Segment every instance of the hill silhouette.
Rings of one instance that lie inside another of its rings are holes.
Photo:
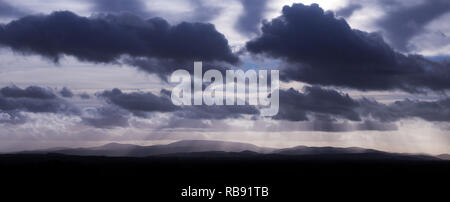
[[[58,154],[84,156],[98,156],[121,157],[137,157],[160,156],[243,156],[243,157],[252,156],[270,155],[274,156],[279,155],[288,155],[316,158],[348,158],[401,159],[421,159],[436,160],[445,159],[447,155],[440,155],[435,157],[430,155],[426,155],[391,153],[377,150],[354,147],[341,148],[339,147],[319,147],[297,146],[289,148],[278,149],[265,147],[260,147],[253,144],[234,142],[207,140],[184,140],[164,145],[159,145],[143,146],[130,144],[110,143],[101,146],[80,148],[56,148],[41,150],[18,152],[29,154]]]
[[[297,201],[302,199],[360,201],[362,196],[381,201],[387,198],[394,200],[412,200],[420,196],[432,201],[444,196],[448,187],[442,186],[450,180],[450,162],[432,156],[392,153],[362,148],[308,147],[302,146],[280,149],[266,148],[244,143],[192,140],[162,145],[146,146],[112,143],[96,147],[84,148],[57,148],[0,155],[0,173],[2,194],[12,194],[16,200],[28,197],[59,200],[61,196],[82,200],[89,194],[90,200],[104,200],[110,198],[127,201],[145,200],[156,201]],[[189,186],[222,189],[228,186],[267,186],[271,190],[268,198],[218,196],[211,200],[199,198],[180,198],[180,190]],[[15,194],[19,190],[22,194]]]

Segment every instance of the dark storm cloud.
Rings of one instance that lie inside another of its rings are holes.
[[[414,117],[423,119],[429,121],[450,121],[450,99],[448,98],[446,99],[426,102],[426,101],[407,100],[399,101],[387,105],[379,103],[378,102],[365,99],[361,100],[361,114],[365,115],[365,116],[369,115],[374,118],[384,121],[396,121],[401,119]]]
[[[24,11],[20,9],[16,8],[12,6],[8,3],[2,0],[0,0],[0,17],[14,17],[21,16],[25,15]]]
[[[0,110],[4,112],[14,113],[20,111],[33,112],[37,113],[42,112],[55,113],[78,114],[78,109],[69,103],[59,98],[54,94],[50,90],[35,86],[31,86],[24,89],[19,88],[15,86],[11,86],[0,89]]]
[[[118,106],[122,108],[138,114],[141,112],[169,112],[174,111],[179,108],[171,103],[173,102],[167,97],[163,96],[157,96],[150,92],[143,93],[143,92],[124,93],[118,89],[114,89],[110,91],[105,91],[99,95],[105,98],[111,103]]]
[[[94,5],[92,9],[97,12],[108,13],[114,13],[118,14],[125,12],[132,13],[139,16],[144,17],[145,17],[149,16],[149,12],[146,7],[145,3],[141,0],[93,0],[95,1],[91,1]]]
[[[354,3],[347,5],[347,6],[336,11],[336,15],[339,16],[346,18],[351,16],[354,12],[362,8],[363,7],[359,4]]]
[[[211,106],[199,105],[201,106],[188,106],[184,107],[176,112],[175,113],[176,116],[193,119],[216,119],[237,118],[241,118],[245,115],[258,115],[260,111],[254,107],[256,106],[246,105],[229,105],[231,106],[225,105],[219,106],[215,105]]]
[[[424,31],[424,27],[429,23],[434,20],[446,13],[450,12],[450,1],[446,0],[426,0],[420,4],[412,6],[408,6],[404,5],[400,6],[396,6],[388,11],[384,17],[380,19],[377,23],[384,32],[391,43],[394,47],[402,51],[407,51],[411,49],[408,45],[409,40],[416,35]],[[381,6],[383,7],[383,3]]]
[[[36,86],[30,86],[24,89],[20,88],[16,86],[8,86],[0,89],[0,92],[3,97],[12,98],[24,98],[43,99],[43,100],[50,99],[54,99],[57,97],[50,90]]]
[[[324,12],[316,3],[309,6],[301,4],[294,4],[283,8],[281,16],[263,24],[262,35],[251,41],[247,42],[246,47],[249,52],[256,54],[264,54],[276,58],[281,58],[285,61],[281,68],[280,75],[283,80],[295,80],[315,84],[348,87],[363,90],[381,90],[400,89],[411,92],[417,92],[424,89],[445,90],[450,88],[450,64],[446,62],[434,62],[417,55],[404,55],[394,51],[389,45],[385,43],[380,35],[376,33],[369,33],[353,29],[347,24],[345,20],[336,18],[332,12]]]
[[[82,99],[89,99],[90,97],[90,95],[86,93],[83,93],[79,94],[79,97]]]
[[[179,117],[197,119],[215,119],[236,118],[240,118],[243,114],[252,115],[256,115],[260,112],[253,106],[246,105],[242,106],[208,106],[204,105],[196,106],[177,106],[173,105],[170,96],[171,92],[167,90],[162,90],[160,97],[150,92],[143,93],[143,92],[124,93],[118,89],[114,89],[110,91],[105,91],[99,95],[104,98],[106,98],[108,102],[127,110],[138,116],[145,116],[145,113],[150,112],[173,112],[175,116]]]
[[[235,28],[242,33],[246,35],[258,34],[259,32],[259,28],[260,24],[263,19],[263,15],[267,8],[267,3],[268,5],[269,0],[242,0],[241,2],[243,7],[243,11],[240,15],[235,25]]]
[[[184,61],[218,61],[230,63],[236,63],[239,59],[232,53],[225,36],[215,30],[214,24],[190,23],[185,22],[171,26],[164,19],[158,18],[143,20],[138,17],[129,14],[117,15],[102,15],[91,18],[81,17],[67,11],[62,11],[46,15],[28,16],[2,26],[0,32],[0,44],[7,46],[18,52],[39,54],[52,59],[57,62],[62,55],[71,55],[83,61],[111,63],[109,62],[118,62],[122,55],[139,58],[153,58],[165,60]]]
[[[304,94],[294,89],[280,90],[280,106],[279,113],[273,118],[278,119],[283,119],[293,121],[303,121],[308,120],[308,114],[315,115],[317,119],[324,119],[327,121],[331,119],[330,116],[334,116],[354,121],[359,121],[361,120],[356,110],[359,105],[359,103],[346,94],[345,95],[333,90],[324,89],[319,87],[304,87]]]
[[[280,90],[280,104],[279,113],[272,118],[279,120],[298,121],[309,121],[317,126],[312,128],[324,128],[320,130],[326,130],[327,126],[337,132],[339,127],[355,130],[395,130],[394,125],[388,123],[403,119],[420,118],[429,121],[450,121],[450,99],[446,99],[426,102],[409,100],[399,101],[389,104],[385,104],[365,98],[361,99],[353,99],[348,94],[344,94],[334,90],[321,88],[316,86],[305,87],[302,92],[292,89],[284,90]],[[255,106],[247,105],[240,106],[236,105],[230,106],[208,106],[204,105],[194,106],[177,106],[173,105],[170,99],[170,91],[162,90],[159,96],[149,92],[139,92],[125,93],[118,89],[112,89],[114,90],[102,92],[99,96],[105,98],[107,102],[122,109],[132,113],[137,116],[146,117],[146,113],[157,112],[170,112],[176,117],[192,119],[214,119],[241,118],[245,115],[255,116],[259,114],[259,110]],[[345,120],[354,121],[354,124],[340,124],[337,120]],[[124,110],[119,112],[124,114]]]
[[[61,94],[61,96],[69,98],[73,97],[74,95],[71,90],[66,87],[62,88],[64,89],[61,89],[59,93]]]
[[[162,79],[166,81],[167,79],[167,75],[169,75],[176,70],[181,69],[186,69],[189,73],[193,74],[194,66],[194,61],[179,61],[171,59],[149,58],[124,58],[124,62],[133,66],[139,67],[141,69],[149,73],[153,73],[158,75]],[[223,74],[227,70],[231,68],[232,65],[222,62],[204,62],[203,60],[202,67],[203,72],[206,72],[208,70],[213,69],[221,71]]]
[[[331,89],[325,89],[318,87],[305,87],[303,93],[292,89],[286,90],[280,90],[280,106],[279,113],[273,118],[276,119],[294,121],[305,121],[312,117],[314,122],[326,124],[329,123],[334,123],[336,119],[341,119],[353,121],[365,121],[358,126],[360,129],[371,130],[374,128],[379,128],[392,129],[392,127],[379,122],[394,122],[402,119],[419,118],[429,121],[450,121],[450,98],[433,101],[404,100],[386,104],[380,103],[374,100],[370,100],[366,98],[358,99],[354,99],[347,95]]]

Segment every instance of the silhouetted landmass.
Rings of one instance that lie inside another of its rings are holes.
[[[167,154],[180,153],[202,152],[213,151],[236,152],[247,151],[245,150],[261,153],[269,153],[275,150],[275,149],[263,147],[259,147],[252,144],[233,142],[202,140],[184,140],[165,145],[161,145],[143,146],[128,144],[110,143],[102,146],[85,148],[64,148],[47,150],[27,151],[21,153],[54,153],[71,155],[92,156],[117,156],[140,157],[159,155]]]
[[[441,159],[445,159],[446,155],[441,155],[434,157],[427,155],[419,155],[392,153],[385,152],[372,149],[368,149],[356,147],[341,148],[335,147],[318,147],[298,146],[290,148],[278,149],[257,146],[252,144],[245,143],[221,141],[207,140],[184,140],[164,145],[140,146],[139,145],[127,144],[111,143],[96,147],[76,148],[53,148],[41,150],[19,152],[19,153],[38,154],[46,154],[50,153],[83,156],[102,156],[125,157],[142,157],[164,155],[164,156],[179,155],[192,155],[189,153],[208,152],[240,152],[247,151],[262,154],[302,155],[351,154],[364,154],[367,156],[374,156],[394,158],[406,158]]]
[[[229,143],[223,150],[246,149],[239,152],[216,151],[202,152],[185,152],[202,150],[188,147],[190,145],[210,145],[203,147],[211,149],[224,142],[183,141],[167,145],[177,151],[169,153],[160,152],[156,155],[145,157],[124,157],[80,156],[52,153],[54,152],[6,154],[0,155],[0,169],[2,184],[2,194],[11,194],[18,190],[23,194],[14,195],[15,198],[38,198],[64,200],[68,198],[83,201],[87,199],[103,201],[110,198],[126,201],[171,201],[175,200],[200,201],[211,201],[205,198],[181,198],[181,189],[190,186],[201,188],[214,188],[223,190],[225,186],[269,186],[270,194],[268,198],[244,198],[216,196],[212,201],[234,201],[238,200],[269,201],[316,201],[323,200],[334,201],[338,200],[363,201],[367,199],[383,201],[390,199],[402,201],[424,197],[430,202],[449,193],[445,184],[450,180],[450,162],[429,156],[419,155],[396,154],[360,148],[300,147],[262,152],[255,145]],[[131,149],[136,152],[136,145],[108,144],[103,146],[88,149],[88,151],[123,150]],[[163,144],[151,151],[167,151]],[[147,147],[137,147],[149,151]]]

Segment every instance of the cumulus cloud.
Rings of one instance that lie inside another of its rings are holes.
[[[90,97],[90,95],[86,93],[83,93],[79,94],[79,97],[82,99],[89,99]]]
[[[79,114],[78,108],[58,97],[50,90],[35,86],[31,86],[24,89],[14,86],[9,86],[0,89],[0,112],[6,113],[12,117],[19,117],[21,116],[16,114],[22,111],[38,113],[54,113],[75,114]]]
[[[66,87],[62,88],[64,89],[61,89],[59,93],[61,94],[61,96],[69,98],[74,96],[74,95],[71,90]]]
[[[217,105],[209,106],[204,105],[192,106],[174,106],[170,98],[170,91],[164,90],[161,91],[161,95],[156,95],[150,92],[140,92],[124,93],[118,89],[114,89],[110,91],[105,91],[99,95],[107,100],[107,102],[127,110],[138,116],[144,116],[145,118],[146,113],[159,112],[173,112],[174,116],[192,119],[216,119],[235,118],[239,118],[243,115],[259,115],[259,110],[254,106],[246,105],[240,106],[236,105],[230,106],[215,106]]]
[[[384,121],[396,121],[402,119],[414,117],[423,119],[429,121],[450,121],[450,98],[434,101],[425,101],[411,100],[407,99],[402,101],[397,101],[393,103],[388,105],[379,103],[375,101],[371,100],[364,99],[360,101],[361,105],[361,114],[365,115],[369,115],[374,118]]]
[[[287,81],[294,80],[315,84],[348,87],[363,90],[386,90],[399,89],[411,92],[418,92],[426,89],[437,90],[448,90],[450,86],[450,64],[446,62],[439,62],[431,61],[419,55],[404,55],[393,50],[378,33],[369,33],[353,29],[342,19],[336,18],[333,12],[326,12],[316,4],[309,6],[301,4],[294,4],[283,8],[281,16],[263,24],[262,35],[246,43],[247,51],[256,54],[262,54],[276,58],[284,59],[284,64],[280,72],[281,78]]]
[[[36,15],[24,17],[1,26],[0,33],[0,44],[9,47],[16,52],[38,54],[50,58],[56,62],[64,55],[73,56],[82,61],[98,63],[118,63],[122,56],[126,55],[133,58],[150,58],[180,62],[185,61],[191,62],[195,60],[204,61],[215,61],[235,64],[239,60],[232,52],[224,35],[218,32],[212,24],[183,22],[176,25],[171,25],[162,18],[155,18],[144,20],[136,16],[128,14],[118,15],[99,15],[90,18],[82,17],[68,11],[60,11],[47,15]]]
[[[279,113],[273,118],[278,119],[282,119],[294,121],[303,121],[308,120],[308,114],[311,113],[315,114],[317,118],[330,120],[330,115],[343,118],[350,120],[357,121],[361,120],[356,110],[359,105],[359,103],[346,94],[345,95],[333,90],[324,89],[319,87],[304,87],[304,94],[294,89],[282,90],[280,92],[280,106]]]
[[[407,99],[386,104],[375,101],[367,98],[357,99],[352,99],[349,95],[330,89],[324,89],[316,86],[303,88],[303,93],[293,89],[285,90],[280,91],[280,113],[274,117],[274,119],[294,121],[304,121],[309,120],[311,116],[314,122],[321,123],[331,123],[337,120],[364,121],[360,128],[379,128],[383,125],[377,123],[384,122],[394,122],[404,119],[419,118],[427,121],[440,122],[450,121],[450,99],[446,98],[434,101],[424,101]]]
[[[120,90],[116,88],[110,91],[107,90],[100,94],[100,96],[106,98],[107,101],[122,108],[133,112],[136,114],[143,112],[169,112],[174,111],[179,108],[171,103],[173,102],[167,97],[163,96],[157,96],[150,92],[142,93],[143,92],[124,93]]]

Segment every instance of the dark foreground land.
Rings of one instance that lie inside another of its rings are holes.
[[[382,201],[395,199],[403,201],[409,199],[422,199],[428,201],[436,201],[437,197],[443,197],[448,199],[450,191],[450,162],[436,159],[425,159],[409,157],[401,157],[380,156],[380,154],[363,154],[307,155],[298,156],[269,154],[260,154],[249,152],[232,153],[220,152],[204,152],[206,153],[184,154],[141,158],[125,157],[106,157],[72,156],[57,154],[10,154],[0,155],[1,197],[11,196],[15,199],[26,198],[35,201],[39,199],[49,199],[62,201],[73,200],[86,201],[116,199],[127,201],[171,201],[175,200],[188,201],[212,201],[205,198],[181,198],[181,190],[189,186],[200,188],[214,188],[225,191],[225,186],[269,186],[269,197],[225,197],[224,194],[214,196],[213,201],[307,201],[324,199],[335,201],[339,199],[359,201],[376,200]]]

